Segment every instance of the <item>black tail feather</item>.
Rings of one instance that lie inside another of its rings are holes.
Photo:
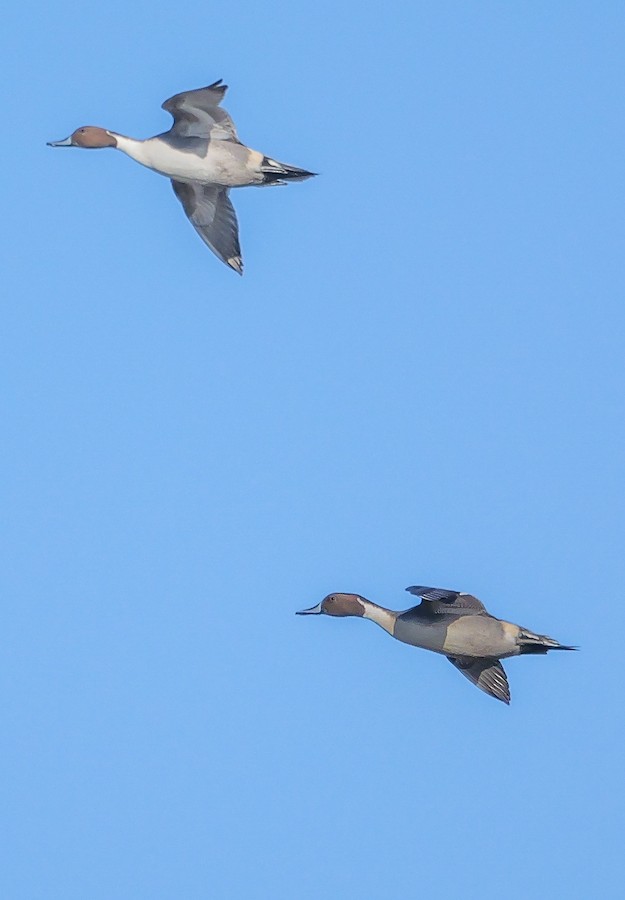
[[[552,650],[576,650],[579,648],[569,645],[565,645],[561,644],[556,640],[545,635],[536,634],[522,628],[519,637],[520,654],[545,654]]]
[[[264,177],[264,184],[270,184],[292,180],[296,181],[300,180],[304,180],[317,174],[301,168],[278,162],[268,157],[264,157],[260,167]]]

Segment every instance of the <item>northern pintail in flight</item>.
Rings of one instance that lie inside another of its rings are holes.
[[[80,127],[64,140],[48,143],[52,147],[117,148],[141,164],[171,179],[173,189],[191,223],[207,246],[225,263],[241,275],[243,270],[236,215],[228,193],[232,187],[273,185],[306,179],[316,174],[278,161],[240,143],[232,118],[220,105],[227,88],[220,80],[207,87],[176,94],[162,104],[162,108],[171,113],[175,122],[169,131],[145,140],[138,140],[95,126]]]
[[[510,695],[507,677],[499,660],[523,654],[545,654],[551,650],[573,650],[578,648],[562,644],[547,636],[534,633],[524,627],[491,616],[480,601],[472,595],[456,591],[422,586],[411,586],[407,591],[421,598],[420,604],[405,611],[393,611],[380,606],[359,595],[346,593],[331,593],[313,608],[299,611],[299,615],[324,614],[335,616],[356,616],[372,620],[399,641],[442,654],[478,688],[509,705]]]

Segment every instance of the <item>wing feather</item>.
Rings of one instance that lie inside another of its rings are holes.
[[[446,608],[462,609],[480,611],[485,611],[485,608],[479,599],[469,594],[446,589],[422,586],[411,586],[405,589],[410,593],[415,595],[421,597],[424,602],[435,604],[445,604]]]
[[[195,182],[189,183],[172,180],[173,190],[182,204],[186,214],[200,236],[207,245],[222,261],[242,275],[243,267],[238,232],[238,225],[235,211],[229,198],[229,189],[216,185],[205,185]]]
[[[175,120],[170,133],[177,137],[198,137],[218,140],[239,142],[235,126],[229,114],[219,106],[227,89],[227,85],[222,84],[220,80],[206,87],[180,93],[171,97],[162,104],[162,108],[169,112]]]
[[[447,659],[466,677],[479,688],[491,696],[507,704],[510,704],[510,691],[505,671],[500,661],[496,659],[458,656],[448,656]]]

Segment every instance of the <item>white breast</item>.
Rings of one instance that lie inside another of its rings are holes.
[[[171,178],[208,183],[218,183],[218,177],[219,173],[213,164],[212,155],[208,152],[203,156],[193,152],[187,152],[179,149],[158,138],[154,138],[143,143],[143,159],[137,160],[158,172]]]
[[[248,168],[249,152],[237,155],[227,142],[207,142],[204,154],[197,152],[197,147],[192,150],[183,150],[160,137],[139,141],[123,136],[116,136],[118,149],[146,167],[175,180],[229,186],[241,186],[254,183],[256,179],[253,172]]]

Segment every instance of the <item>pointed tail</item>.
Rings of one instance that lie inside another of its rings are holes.
[[[521,654],[544,654],[551,650],[578,650],[577,646],[564,645],[549,636],[536,634],[526,629],[521,629],[518,638]]]
[[[264,184],[284,183],[289,180],[299,181],[304,180],[317,174],[309,171],[282,163],[268,157],[264,157],[261,164],[260,169],[264,176]]]

